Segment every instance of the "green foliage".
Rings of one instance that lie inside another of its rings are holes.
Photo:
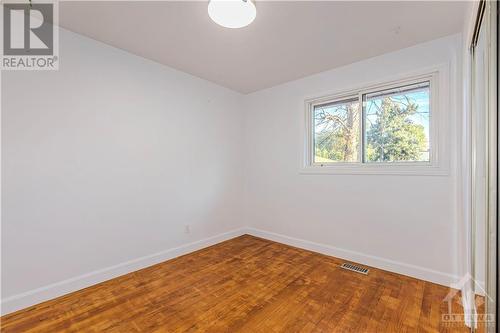
[[[395,101],[388,97],[382,99],[381,105],[378,107],[376,121],[370,127],[367,133],[367,160],[380,162],[383,161],[417,161],[421,159],[421,153],[426,150],[426,138],[424,126],[414,123],[409,117],[417,112],[419,106],[408,99],[406,104]]]
[[[318,144],[315,150],[316,155],[330,160],[337,161],[345,161],[345,147],[349,144],[345,138],[343,134],[343,130],[335,132],[331,131],[329,132],[325,131],[318,135],[317,136],[317,140]]]

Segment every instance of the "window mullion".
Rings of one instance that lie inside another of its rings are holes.
[[[365,109],[363,103],[363,92],[359,92],[358,95],[358,101],[360,109],[360,122],[359,147],[359,154],[360,152],[359,160],[361,164],[365,164],[365,136],[364,132],[365,128]]]

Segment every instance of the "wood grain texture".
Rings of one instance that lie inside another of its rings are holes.
[[[339,268],[342,260],[247,235],[245,235],[202,250],[104,282],[99,284],[2,317],[0,326],[2,332],[250,332],[422,332],[469,332],[462,324],[445,325],[440,318],[448,311],[448,304],[442,301],[450,290],[445,287],[409,277],[371,268],[367,276]],[[462,313],[458,298],[452,302],[453,313]]]

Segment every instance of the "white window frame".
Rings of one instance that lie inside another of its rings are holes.
[[[443,98],[444,82],[441,78],[444,70],[434,69],[420,74],[381,83],[373,84],[360,88],[305,100],[305,137],[304,149],[301,160],[302,165],[300,172],[307,174],[374,174],[417,175],[448,175],[447,162],[439,155],[443,145],[442,140],[447,129],[443,115],[440,110],[444,108]],[[328,103],[344,100],[355,97],[359,99],[361,116],[360,123],[360,142],[364,138],[363,130],[364,114],[363,95],[384,90],[425,82],[430,81],[430,110],[429,139],[430,161],[400,162],[363,162],[363,151],[361,142],[358,151],[358,162],[342,162],[320,163],[314,162],[314,123],[313,119],[315,106]]]

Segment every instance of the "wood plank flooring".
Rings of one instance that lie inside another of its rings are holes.
[[[246,235],[216,245],[67,295],[2,317],[0,325],[2,332],[227,332],[273,333],[278,332],[469,332],[462,324],[448,325],[442,322],[441,316],[448,311],[448,305],[443,300],[449,291],[447,287],[372,268],[367,276],[339,268],[342,260]],[[462,313],[459,301],[455,300],[452,305],[454,313]]]

